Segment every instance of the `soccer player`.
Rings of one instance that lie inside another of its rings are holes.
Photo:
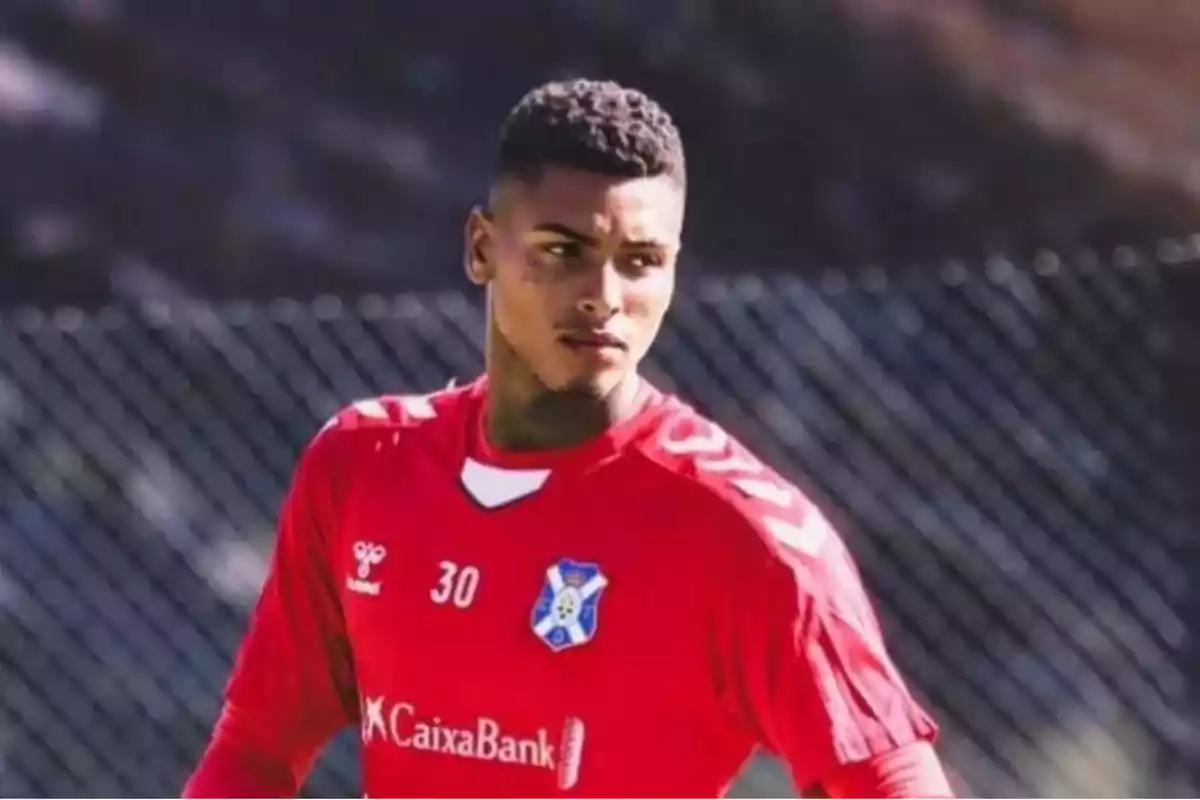
[[[357,402],[335,416],[305,448],[283,507],[271,570],[238,657],[211,742],[185,789],[186,797],[295,795],[320,748],[342,727],[359,726],[366,790],[369,796],[717,796],[758,746],[784,758],[798,784],[835,797],[950,796],[933,744],[936,726],[914,700],[890,659],[854,564],[837,534],[803,494],[684,402],[657,390],[637,373],[671,303],[684,218],[686,174],[679,131],[661,107],[642,93],[608,82],[577,80],[536,87],[512,110],[502,129],[497,169],[486,209],[474,209],[465,225],[465,270],[487,293],[486,373],[470,385],[419,396],[389,396]]]

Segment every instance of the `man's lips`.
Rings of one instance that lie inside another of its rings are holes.
[[[584,331],[580,332],[570,332],[561,334],[559,338],[564,344],[576,348],[613,349],[628,350],[627,345],[621,338],[613,334],[602,331]]]

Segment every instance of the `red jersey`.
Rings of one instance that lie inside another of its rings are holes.
[[[799,787],[817,783],[836,766],[860,762],[935,736],[935,726],[911,696],[886,653],[878,625],[851,558],[825,519],[804,495],[685,403],[647,388],[641,412],[595,439],[570,450],[517,455],[498,452],[487,443],[481,420],[487,385],[484,378],[472,385],[421,397],[387,397],[355,403],[334,418],[306,448],[285,504],[271,571],[229,684],[223,726],[235,725],[292,773],[282,783],[294,790],[320,746],[342,727],[359,726],[366,793],[371,796],[468,795],[712,796],[721,794],[758,745],[785,758]]]

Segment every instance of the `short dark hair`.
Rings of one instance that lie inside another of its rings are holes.
[[[573,168],[610,176],[635,178],[667,175],[686,184],[686,167],[680,133],[670,116],[659,104],[642,92],[608,81],[575,79],[547,83],[530,90],[511,110],[501,129],[498,170],[501,176],[533,178],[547,166]]]

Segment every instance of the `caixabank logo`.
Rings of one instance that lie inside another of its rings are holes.
[[[573,717],[566,719],[561,729],[542,727],[535,730],[519,732],[508,729],[498,720],[482,715],[458,724],[452,724],[437,715],[422,713],[415,704],[401,700],[392,701],[383,696],[365,696],[362,703],[361,739],[364,746],[390,746],[421,752],[436,753],[467,759],[549,770],[555,773],[560,789],[569,789],[577,783],[583,752],[585,733],[583,721]]]

